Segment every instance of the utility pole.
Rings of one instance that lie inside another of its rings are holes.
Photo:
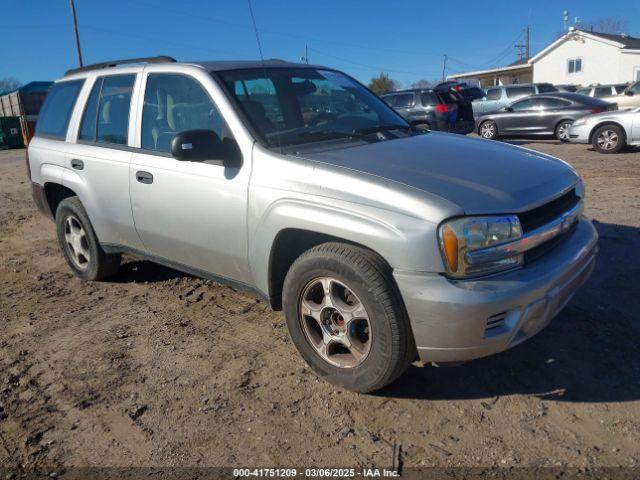
[[[76,13],[75,9],[74,0],[70,0],[70,6],[72,15],[74,30],[77,53],[79,62],[79,66],[82,67],[83,65],[80,43],[78,31]]]
[[[524,60],[529,61],[530,47],[529,36],[530,30],[528,25],[525,29],[525,44],[517,44],[513,46],[518,50],[518,55],[520,58],[520,60]]]
[[[442,77],[442,81],[444,82],[445,80],[445,76],[447,59],[447,55],[445,53],[443,56]]]

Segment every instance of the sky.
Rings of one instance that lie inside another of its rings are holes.
[[[365,83],[382,71],[405,87],[420,79],[432,80],[442,76],[443,55],[447,55],[446,74],[505,65],[518,59],[514,44],[524,42],[524,27],[530,26],[532,55],[550,43],[563,28],[563,10],[568,10],[571,26],[577,16],[584,25],[611,16],[626,20],[628,34],[640,38],[640,0],[617,0],[613,10],[603,0],[471,1],[429,1],[327,0],[319,1],[251,0],[264,58],[300,61],[307,45],[309,62],[341,69]],[[260,54],[247,0],[75,0],[84,64],[116,59],[168,54],[179,60],[260,59]],[[0,53],[0,78],[13,77],[24,83],[35,80],[54,80],[78,65],[68,0],[0,0],[3,19]]]

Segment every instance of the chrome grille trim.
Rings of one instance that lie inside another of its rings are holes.
[[[474,265],[494,262],[522,254],[554,238],[570,229],[576,223],[583,211],[584,205],[584,201],[580,200],[577,204],[557,218],[543,226],[536,229],[515,240],[497,245],[465,253],[465,260],[470,265]]]

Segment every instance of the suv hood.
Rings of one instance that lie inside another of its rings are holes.
[[[567,164],[559,159],[526,149],[498,142],[434,132],[421,135],[322,152],[298,152],[298,156],[316,162],[320,162],[397,182],[442,198],[456,205],[467,214],[516,213],[536,207],[567,191],[579,178],[576,172]]]

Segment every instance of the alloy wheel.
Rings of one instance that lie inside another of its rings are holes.
[[[490,139],[494,137],[496,132],[496,125],[492,122],[486,122],[481,125],[481,135],[483,138]]]
[[[596,140],[598,145],[601,149],[606,151],[614,149],[617,145],[619,140],[619,135],[613,130],[607,129],[600,132]]]
[[[84,270],[88,267],[90,259],[90,254],[88,240],[86,233],[82,225],[76,217],[71,215],[65,220],[64,231],[65,241],[69,256],[76,267],[81,270]]]
[[[299,301],[299,317],[306,339],[320,356],[329,363],[340,368],[353,368],[361,364],[366,358],[371,348],[371,328],[368,314],[363,304],[351,289],[343,283],[331,277],[318,277],[309,282],[305,287]]]
[[[561,124],[558,128],[558,136],[559,140],[564,141],[569,141],[570,137],[570,133],[569,133],[571,125],[573,125],[569,122],[566,122]]]

